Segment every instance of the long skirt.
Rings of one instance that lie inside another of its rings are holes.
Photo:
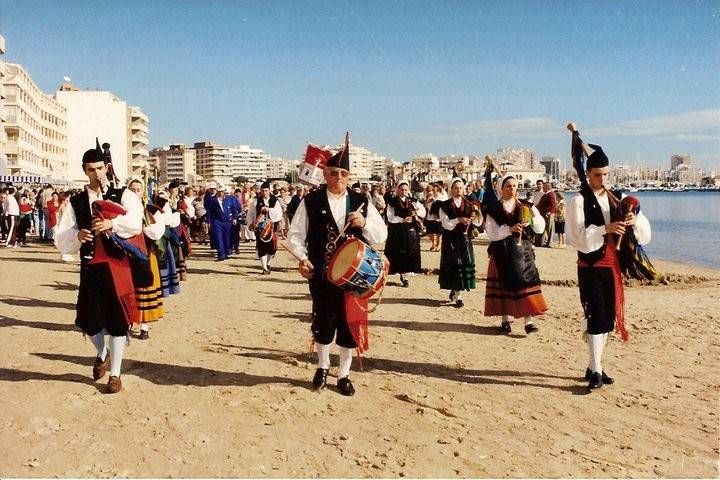
[[[534,254],[530,241],[524,238],[521,245],[517,245],[517,237],[509,237],[502,241],[492,242],[489,248],[490,258],[488,265],[484,316],[491,316],[509,315],[518,318],[543,314],[548,308],[540,287],[540,277],[534,262]]]
[[[164,297],[168,297],[172,294],[176,294],[180,293],[179,277],[173,250],[170,245],[166,245],[164,258],[159,259],[162,295]]]
[[[153,282],[151,286],[144,288],[136,288],[135,290],[141,323],[153,322],[161,319],[164,315],[164,309],[162,297],[161,278],[157,256],[153,247],[148,252],[150,267],[153,277]]]
[[[411,224],[400,223],[388,225],[388,235],[385,247],[385,254],[389,261],[390,265],[389,274],[416,272],[418,274],[421,270],[420,238],[417,231]]]
[[[440,263],[439,284],[441,289],[459,291],[466,290],[468,291],[476,287],[475,272],[475,264],[473,247],[470,238],[462,232],[444,230],[442,238],[441,260]]]

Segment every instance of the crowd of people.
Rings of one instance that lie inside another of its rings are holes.
[[[121,391],[121,364],[126,341],[133,325],[139,325],[139,339],[149,339],[149,324],[164,318],[163,299],[180,292],[180,283],[187,278],[187,261],[194,245],[210,245],[220,263],[239,253],[240,242],[253,242],[262,275],[271,275],[273,258],[282,244],[298,261],[298,272],[307,279],[312,301],[312,335],[319,359],[312,385],[319,390],[326,386],[333,340],[339,347],[338,391],[349,396],[356,392],[349,376],[353,355],[368,349],[368,295],[356,295],[359,287],[363,293],[383,286],[385,275],[399,275],[399,285],[408,289],[412,275],[423,272],[420,237],[428,236],[429,252],[440,252],[438,284],[457,309],[464,306],[462,295],[476,288],[476,272],[473,240],[479,236],[487,238],[489,258],[483,315],[499,318],[499,330],[510,334],[513,320],[522,319],[526,335],[539,331],[534,319],[548,310],[535,260],[535,247],[551,247],[554,233],[558,235],[557,246],[565,247],[565,223],[568,222],[568,243],[577,249],[581,304],[585,312],[590,359],[586,373],[590,389],[614,382],[602,369],[600,359],[608,334],[616,325],[624,337],[622,280],[617,252],[627,229],[639,245],[650,241],[650,225],[638,209],[624,209],[615,196],[604,188],[609,161],[598,145],[585,146],[573,132],[573,152],[580,151],[579,164],[587,157],[587,170],[580,166],[581,190],[565,209],[564,195],[540,180],[535,191],[520,199],[517,178],[496,171],[490,158],[483,183],[454,178],[449,182],[423,183],[400,181],[393,185],[350,184],[349,145],[329,159],[323,173],[325,183],[319,187],[265,182],[259,185],[246,184],[232,189],[210,181],[202,188],[183,186],[176,179],[161,187],[151,178],[132,178],[122,186],[113,177],[108,151],[97,147],[86,152],[81,162],[89,184],[82,190],[2,188],[2,235],[8,248],[27,243],[27,235],[37,235],[40,242],[52,240],[66,262],[79,251],[81,269],[75,324],[91,339],[97,351],[92,377],[98,381],[110,370],[108,392]],[[329,274],[349,239],[357,239],[361,249],[344,258],[361,258],[346,275],[339,275],[351,288],[346,288]],[[372,246],[383,244],[387,264],[374,262]]]

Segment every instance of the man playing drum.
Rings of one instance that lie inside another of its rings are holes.
[[[288,235],[288,247],[299,259],[298,270],[303,277],[307,278],[313,303],[312,312],[313,321],[311,328],[318,355],[318,367],[312,382],[315,389],[319,390],[325,387],[330,364],[331,344],[334,338],[339,348],[338,390],[344,395],[353,396],[355,390],[349,378],[349,374],[354,349],[359,345],[348,324],[348,314],[353,305],[345,291],[329,282],[326,276],[327,267],[339,247],[348,239],[348,235],[358,238],[368,244],[385,242],[387,235],[387,229],[381,216],[372,204],[368,204],[367,197],[361,193],[355,193],[347,188],[350,170],[348,136],[346,134],[345,147],[328,160],[323,175],[327,185],[307,194],[300,204],[293,218]],[[345,235],[338,238],[340,232],[347,223]]]

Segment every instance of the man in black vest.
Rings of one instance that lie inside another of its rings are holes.
[[[106,157],[98,143],[97,148],[86,151],[82,158],[83,169],[89,180],[89,187],[81,193],[72,197],[55,230],[54,243],[62,254],[71,254],[80,250],[81,258],[80,283],[77,304],[76,325],[91,339],[97,350],[97,356],[93,369],[93,379],[99,380],[111,369],[107,393],[118,393],[122,388],[120,377],[122,360],[129,323],[138,316],[129,264],[126,260],[101,261],[101,257],[95,258],[98,242],[103,242],[103,251],[107,243],[103,237],[104,232],[112,232],[124,240],[142,233],[143,205],[138,196],[125,189],[116,189],[107,186],[107,170]],[[127,212],[111,220],[94,217],[90,208],[95,200],[109,200],[123,206]],[[110,337],[109,352],[104,339],[107,333]]]
[[[300,274],[307,279],[313,302],[312,309],[313,320],[311,329],[318,353],[318,366],[312,384],[318,390],[325,388],[330,364],[330,351],[333,338],[339,347],[339,365],[337,386],[341,394],[351,396],[356,392],[349,378],[352,357],[357,344],[348,326],[344,291],[326,280],[325,272],[334,252],[347,240],[347,236],[338,238],[338,234],[345,225],[349,224],[346,234],[360,239],[368,244],[385,242],[387,235],[387,228],[379,213],[363,194],[354,192],[347,188],[350,167],[348,137],[346,136],[345,147],[329,159],[323,173],[326,185],[305,195],[294,216],[288,235],[288,247],[299,260],[298,269]]]
[[[620,215],[618,201],[605,187],[609,171],[609,160],[600,146],[590,144],[594,151],[588,157],[585,171],[575,162],[581,182],[581,190],[568,204],[566,215],[566,242],[578,250],[578,280],[581,303],[584,311],[590,360],[585,375],[591,390],[615,382],[602,368],[601,358],[609,334],[617,326],[623,339],[628,339],[624,326],[624,293],[616,246],[627,226],[633,226],[638,243],[643,244],[650,242],[650,225],[643,213]],[[574,145],[585,148],[576,129],[573,133]]]
[[[261,186],[260,194],[256,198],[250,202],[248,209],[247,220],[251,230],[255,232],[256,242],[256,253],[261,262],[263,275],[270,274],[270,262],[276,253],[278,240],[276,232],[276,223],[282,219],[282,207],[277,197],[271,193],[269,181],[265,181]]]

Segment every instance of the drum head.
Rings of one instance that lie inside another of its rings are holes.
[[[358,254],[358,248],[357,241],[352,241],[355,239],[351,239],[343,244],[338,250],[330,265],[328,272],[328,277],[331,282],[336,283],[345,275],[354,263]]]

